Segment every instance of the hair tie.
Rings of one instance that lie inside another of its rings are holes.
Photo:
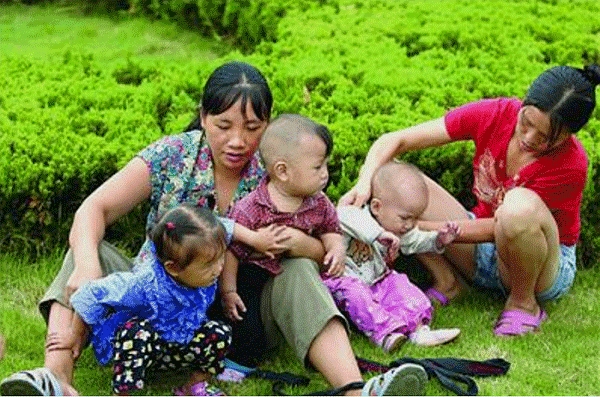
[[[173,222],[167,222],[166,225],[166,229],[171,231],[175,229],[175,226]]]

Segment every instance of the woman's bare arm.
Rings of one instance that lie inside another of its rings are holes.
[[[340,198],[338,205],[352,205],[361,206],[369,200],[371,192],[371,180],[377,168],[401,154],[411,151],[445,144],[451,142],[446,129],[444,118],[439,118],[401,130],[384,134],[374,142],[369,150],[364,163],[360,170],[358,180],[354,187]]]
[[[492,242],[494,241],[494,218],[480,218],[482,219],[466,220],[453,220],[453,222],[457,224],[461,231],[454,241],[454,243],[469,243]],[[419,221],[418,224],[419,228],[423,230],[440,230],[448,221]]]
[[[67,284],[67,293],[69,297],[77,288],[88,280],[102,277],[98,253],[98,245],[103,238],[107,227],[119,218],[132,210],[135,206],[149,198],[151,193],[150,174],[146,164],[141,158],[136,157],[106,181],[84,200],[76,212],[69,236],[69,242],[74,254],[75,269]]]

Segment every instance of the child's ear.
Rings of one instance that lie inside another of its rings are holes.
[[[288,167],[286,162],[282,160],[279,160],[274,164],[273,169],[274,175],[277,179],[281,180],[286,181],[288,177]]]
[[[163,263],[164,267],[168,274],[169,274],[174,277],[176,277],[180,272],[181,271],[174,261],[170,260],[168,260]]]
[[[377,198],[372,198],[370,201],[370,209],[372,214],[374,215],[378,215],[381,209],[381,201]]]

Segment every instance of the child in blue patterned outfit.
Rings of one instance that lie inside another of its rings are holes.
[[[214,300],[217,286],[216,281],[222,269],[227,239],[225,227],[208,209],[185,205],[180,205],[166,213],[151,232],[151,248],[154,258],[145,262],[133,272],[118,272],[101,279],[91,281],[80,288],[71,296],[71,304],[91,332],[90,338],[98,361],[102,364],[113,363],[112,391],[121,395],[144,387],[147,370],[172,370],[190,368],[196,371],[187,383],[174,391],[175,395],[212,395],[221,393],[205,381],[224,370],[223,360],[231,341],[231,328],[224,323],[208,320],[205,312]],[[68,346],[70,341],[66,340],[48,342]]]

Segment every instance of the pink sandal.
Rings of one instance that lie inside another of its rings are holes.
[[[429,298],[433,301],[433,300],[438,301],[441,306],[447,306],[450,302],[449,298],[444,295],[443,293],[432,287],[428,289],[425,293]]]
[[[201,381],[189,387],[182,386],[172,391],[175,396],[225,396],[224,392],[215,386],[209,384],[205,381]]]
[[[494,333],[498,336],[518,336],[537,331],[543,321],[547,319],[546,311],[540,310],[538,317],[519,310],[509,310],[503,312],[500,316],[494,328]]]

